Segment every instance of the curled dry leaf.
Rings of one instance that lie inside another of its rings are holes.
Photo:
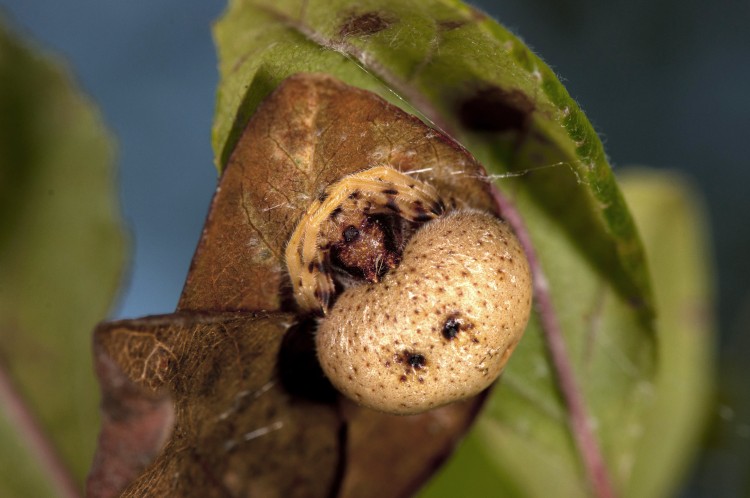
[[[457,143],[369,92],[356,89],[325,75],[305,75],[289,77],[258,109],[241,136],[220,181],[176,314],[104,324],[95,333],[96,368],[104,391],[104,424],[88,489],[90,496],[111,496],[124,491],[125,496],[335,496],[339,497],[406,496],[420,486],[449,454],[476,414],[485,395],[413,416],[388,415],[355,405],[334,392],[319,369],[312,344],[315,321],[297,318],[284,265],[284,248],[297,222],[328,185],[343,176],[376,165],[388,165],[434,186],[449,207],[467,207],[495,213],[494,202],[482,167]]]
[[[133,450],[155,459],[125,491],[123,496],[328,496],[337,476],[340,450],[341,421],[336,412],[326,405],[287,393],[277,375],[277,360],[285,333],[293,322],[292,315],[279,313],[270,315],[241,313],[199,315],[188,311],[171,315],[111,323],[97,331],[97,359],[100,365],[113,360],[133,387],[141,390],[140,402],[134,395],[108,407],[109,422],[104,428],[105,432],[134,419],[141,422],[128,425],[137,430],[129,434],[109,433],[128,445],[122,458],[132,460]],[[89,494],[100,495],[110,490],[99,488],[110,483],[97,483],[107,475],[106,469],[95,468],[89,483]],[[159,399],[171,409],[157,408],[134,411],[131,407],[149,398]],[[156,425],[157,431],[147,431],[149,436],[171,430],[165,445],[157,438],[141,436],[143,429]],[[113,457],[100,449],[100,464]],[[109,468],[117,468],[117,462],[111,462]],[[143,444],[136,449],[134,442]]]
[[[369,92],[355,89],[325,75],[298,75],[288,79],[258,109],[234,149],[214,200],[179,305],[181,309],[237,310],[282,309],[291,296],[284,265],[284,249],[295,227],[309,206],[329,185],[344,176],[373,166],[385,164],[404,172],[421,171],[413,176],[434,186],[449,206],[496,210],[488,182],[481,181],[485,170],[459,144]]]

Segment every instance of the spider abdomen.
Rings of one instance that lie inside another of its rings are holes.
[[[498,376],[521,337],[528,321],[531,304],[531,278],[525,256],[518,242],[506,223],[489,214],[473,211],[457,211],[431,221],[420,228],[411,238],[404,249],[400,265],[389,272],[380,282],[355,286],[343,292],[320,324],[316,337],[317,354],[324,371],[338,389],[356,402],[382,411],[405,414],[416,413],[475,395],[490,385]]]

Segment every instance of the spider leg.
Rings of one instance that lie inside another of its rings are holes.
[[[325,315],[330,305],[335,292],[335,284],[333,279],[330,261],[330,251],[325,251],[318,256],[319,263],[317,275],[315,275],[315,288],[314,295],[317,300],[320,310]]]

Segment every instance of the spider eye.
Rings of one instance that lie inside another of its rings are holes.
[[[346,243],[350,243],[356,239],[360,236],[360,232],[355,226],[351,225],[344,230],[343,236]]]

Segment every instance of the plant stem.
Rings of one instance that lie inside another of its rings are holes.
[[[546,346],[555,372],[559,388],[567,407],[568,421],[590,485],[595,496],[599,498],[616,498],[616,494],[598,442],[594,436],[593,430],[581,389],[578,385],[569,357],[558,318],[553,305],[549,285],[527,229],[520,214],[512,203],[493,185],[493,196],[502,216],[513,229],[526,254],[532,274],[536,308],[540,318]]]
[[[0,363],[0,406],[9,420],[10,426],[16,430],[19,437],[26,445],[33,459],[37,463],[55,491],[55,495],[64,498],[80,498],[82,495],[74,479],[44,430],[38,422],[21,394],[16,388],[4,365]]]

